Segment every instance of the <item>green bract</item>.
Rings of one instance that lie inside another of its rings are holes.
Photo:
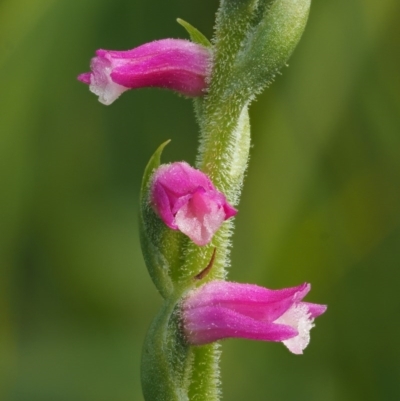
[[[209,40],[197,29],[187,22],[179,18],[178,17],[177,21],[180,25],[184,27],[189,34],[191,39],[194,43],[197,43],[202,45],[206,47],[210,47],[212,46]]]

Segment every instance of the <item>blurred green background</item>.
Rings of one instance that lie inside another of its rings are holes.
[[[139,182],[147,159],[162,141],[172,138],[163,160],[195,160],[197,129],[190,102],[169,92],[148,89],[126,93],[111,107],[102,106],[75,76],[87,70],[95,48],[128,49],[155,39],[187,36],[174,18],[183,17],[211,37],[217,1],[191,0],[0,0],[0,10],[0,401],[142,401],[139,374],[141,346],[148,326],[162,301],[149,279],[141,255],[137,231]],[[315,0],[306,32],[283,75],[252,106],[252,157],[237,220],[230,279],[278,288],[310,281],[314,287],[307,300],[329,304],[328,312],[317,321],[310,345],[303,356],[292,355],[280,344],[232,340],[224,342],[222,369],[224,399],[230,401],[345,401],[400,400],[400,33],[398,0]]]

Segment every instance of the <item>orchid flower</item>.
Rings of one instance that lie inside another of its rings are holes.
[[[91,72],[80,74],[78,80],[89,85],[90,90],[98,96],[101,103],[108,105],[112,103],[124,92],[130,89],[149,87],[155,87],[169,89],[189,97],[203,96],[205,92],[207,72],[209,68],[211,57],[211,51],[203,46],[186,40],[174,39],[164,39],[144,44],[129,51],[112,51],[100,49],[96,51],[96,55],[91,61]]]
[[[295,287],[278,290],[272,290],[255,285],[220,281],[212,281],[190,292],[182,303],[183,317],[183,327],[187,341],[193,345],[202,345],[226,338],[242,338],[256,340],[282,342],[293,354],[302,354],[309,342],[314,319],[325,312],[326,306],[301,301],[312,287],[306,283]]]
[[[155,210],[167,226],[174,230],[179,230],[190,238],[196,244],[202,246],[210,242],[213,236],[225,220],[236,215],[237,210],[230,205],[223,194],[216,189],[210,179],[202,172],[193,168],[185,162],[177,162],[167,165],[161,165],[154,174],[151,190],[151,201]]]

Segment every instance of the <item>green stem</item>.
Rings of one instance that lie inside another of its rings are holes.
[[[207,95],[202,99],[195,99],[195,110],[201,133],[197,167],[207,174],[232,205],[238,205],[250,149],[250,129],[248,107],[255,94],[273,80],[274,76],[286,63],[302,34],[308,15],[310,0],[222,0],[217,16],[216,34],[213,44],[213,65]],[[220,400],[219,379],[219,362],[220,352],[218,344],[190,347],[182,337],[180,310],[180,303],[190,290],[209,281],[226,279],[233,228],[233,219],[226,220],[207,246],[199,247],[181,233],[166,229],[148,205],[148,187],[152,172],[160,165],[161,146],[150,161],[146,171],[142,192],[142,246],[148,268],[155,284],[165,299],[162,309],[152,324],[145,342],[142,364],[142,381],[146,401],[216,401]],[[211,270],[202,279],[194,279],[210,262],[215,250],[215,258]]]
[[[248,100],[234,95],[227,98],[225,94],[227,84],[231,77],[231,72],[236,54],[248,28],[257,1],[232,1],[221,7],[217,16],[217,29],[214,50],[215,55],[208,96],[202,101],[196,103],[196,110],[201,130],[201,136],[197,166],[210,177],[217,188],[224,193],[230,203],[234,205],[238,204],[244,176],[247,165],[250,147],[250,128],[248,110]],[[213,266],[208,275],[202,280],[201,284],[207,281],[226,278],[226,270],[230,263],[229,257],[233,227],[233,221],[228,219],[214,236],[210,244],[204,247],[199,247],[189,241],[184,252],[185,258],[182,268],[189,275],[200,272],[208,263],[213,250],[217,249]],[[203,400],[216,401],[220,400],[219,380],[219,362],[220,352],[217,343],[193,348],[194,356],[189,397],[191,401]]]
[[[191,383],[189,389],[189,401],[218,401],[220,398],[220,387],[219,389],[220,380],[219,361],[221,352],[219,343],[215,343],[205,346],[193,347],[192,349],[194,356],[193,367],[193,371],[191,379]]]

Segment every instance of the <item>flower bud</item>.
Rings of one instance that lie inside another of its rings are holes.
[[[151,202],[156,212],[168,227],[174,230],[179,230],[190,238],[196,244],[202,246],[210,242],[213,236],[225,220],[235,215],[238,211],[230,205],[223,194],[216,189],[210,179],[202,172],[193,168],[184,162],[178,162],[167,165],[161,165],[154,174],[151,189]]]
[[[212,281],[192,291],[191,291],[182,303],[184,336],[191,345],[202,345],[226,338],[242,338],[256,340],[282,342],[293,354],[302,354],[309,342],[314,319],[325,312],[327,306],[311,303],[301,302],[310,289],[310,285],[306,283],[296,287],[277,290],[272,290],[255,285],[235,283],[223,281]]]
[[[203,96],[206,86],[206,78],[211,58],[210,50],[201,45],[184,40],[176,39],[164,39],[145,44],[128,51],[120,51],[96,50],[96,56],[91,61],[91,72],[85,73],[78,76],[78,80],[90,86],[90,90],[98,96],[101,103],[108,105],[115,101],[122,93],[129,89],[148,87],[155,87],[169,89],[190,97]]]

